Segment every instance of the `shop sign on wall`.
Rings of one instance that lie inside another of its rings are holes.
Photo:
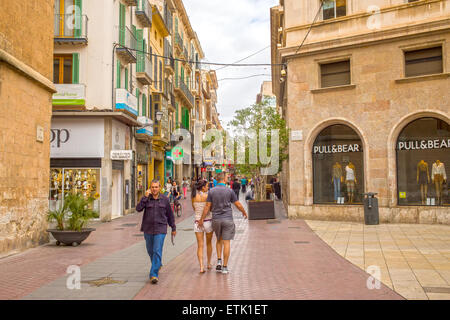
[[[316,154],[324,154],[337,153],[358,152],[362,151],[362,147],[360,145],[356,144],[348,144],[350,145],[344,144],[346,145],[332,145],[314,146],[313,153]]]
[[[132,160],[132,150],[111,150],[111,160]]]
[[[397,145],[398,150],[420,150],[435,149],[450,148],[450,139],[446,138],[448,139],[436,139],[430,140],[404,141],[398,142],[398,147]]]

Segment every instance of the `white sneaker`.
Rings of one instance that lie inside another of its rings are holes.
[[[228,274],[229,272],[227,267],[225,266],[223,266],[222,269],[222,274]]]

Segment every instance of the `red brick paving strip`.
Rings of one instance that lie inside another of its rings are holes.
[[[69,265],[85,265],[99,258],[120,250],[124,249],[137,243],[143,241],[143,237],[137,237],[136,234],[140,234],[140,226],[142,217],[142,213],[125,216],[108,223],[102,223],[97,226],[95,231],[78,247],[57,246],[53,244],[49,244],[28,250],[19,254],[0,259],[0,300],[11,299],[19,299],[29,294],[44,285],[51,282],[60,277],[66,275],[66,270]],[[182,200],[183,206],[183,214],[180,218],[176,217],[176,222],[180,222],[193,215],[193,209],[189,198],[186,200]],[[129,223],[138,223],[133,227],[124,227],[120,225]],[[121,230],[113,230],[116,228],[124,228]]]
[[[282,220],[282,224],[268,224],[265,220],[253,221],[235,220],[238,230],[243,230],[243,233],[238,233],[232,243],[231,257],[229,263],[230,274],[224,275],[213,270],[200,275],[196,255],[196,245],[192,246],[164,267],[160,273],[160,281],[157,285],[147,284],[133,299],[178,299],[247,300],[321,299],[404,299],[383,284],[380,289],[369,290],[366,285],[369,275],[340,256],[318,237],[314,233],[303,220]],[[305,244],[295,244],[294,241],[309,241]],[[301,227],[296,229],[287,227]],[[213,256],[215,260],[215,246]]]

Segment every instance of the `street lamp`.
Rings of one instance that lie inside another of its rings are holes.
[[[155,115],[156,116],[156,120],[159,122],[161,119],[163,115],[163,112],[161,111],[157,111]]]

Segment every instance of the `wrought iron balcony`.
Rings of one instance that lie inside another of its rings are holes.
[[[152,75],[152,63],[147,54],[139,52],[137,53],[136,74],[136,78],[141,84],[145,85],[149,85],[153,82]]]
[[[176,84],[175,88],[178,93],[180,93],[183,98],[190,104],[191,108],[193,108],[195,104],[195,99],[194,97],[187,86],[184,82],[184,80],[180,77],[176,79]]]
[[[88,28],[88,18],[86,15],[66,14],[54,14],[54,39],[55,43],[60,44],[65,44],[70,43],[75,45],[78,44],[87,44],[88,40],[87,38]]]
[[[137,41],[134,35],[128,27],[118,27],[119,33],[119,42],[120,46],[117,46],[116,49],[117,54],[127,63],[136,63],[137,59],[136,55]]]
[[[135,13],[138,21],[145,27],[149,27],[149,29],[152,25],[152,8],[148,1],[149,0],[138,0],[138,1]]]

